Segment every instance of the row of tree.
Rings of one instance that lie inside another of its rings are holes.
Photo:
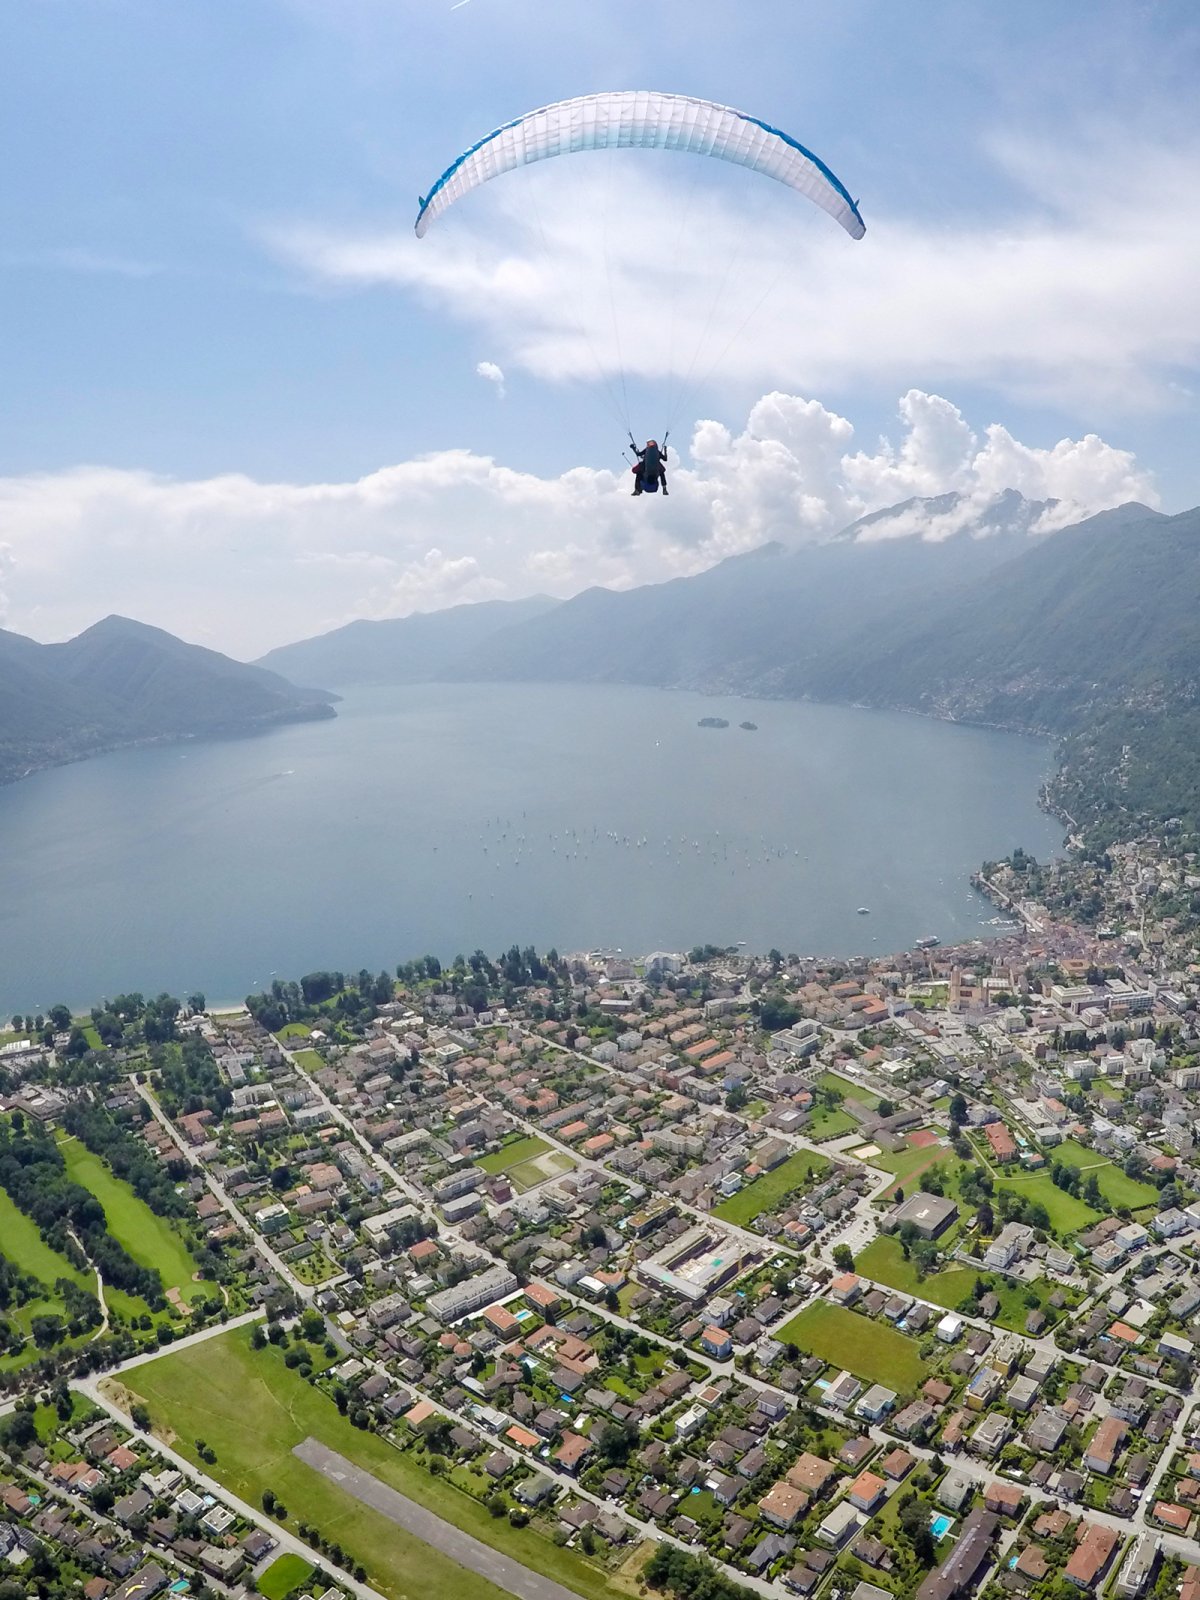
[[[17,1206],[36,1223],[44,1240],[84,1271],[93,1262],[107,1285],[144,1299],[154,1311],[165,1307],[164,1287],[157,1271],[137,1263],[109,1233],[103,1206],[92,1192],[69,1178],[61,1152],[53,1137],[43,1129],[9,1125],[0,1125],[0,1183]]]

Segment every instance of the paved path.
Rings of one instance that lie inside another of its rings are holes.
[[[400,1493],[338,1453],[311,1437],[293,1447],[293,1454],[365,1504],[469,1570],[480,1575],[519,1600],[580,1600],[577,1592],[526,1567],[470,1535]]]
[[[264,1308],[254,1308],[224,1322],[218,1322],[187,1336],[177,1339],[170,1344],[140,1353],[126,1359],[114,1367],[98,1374],[98,1377],[121,1375],[140,1366],[179,1352],[246,1325],[265,1320],[266,1314]],[[78,1379],[71,1381],[75,1388],[83,1387]]]

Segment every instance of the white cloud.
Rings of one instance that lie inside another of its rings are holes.
[[[498,398],[502,400],[506,397],[506,384],[505,375],[501,367],[492,361],[483,360],[478,362],[475,369],[476,375],[482,378],[496,387]]]
[[[995,424],[979,439],[955,406],[940,397],[911,389],[899,403],[899,440],[882,440],[874,453],[853,450],[853,424],[814,400],[777,392],[758,400],[738,434],[711,420],[697,424],[684,463],[671,453],[671,499],[631,499],[627,474],[579,467],[546,479],[465,450],[445,451],[388,466],[351,482],[263,483],[239,474],[190,481],[104,467],[0,479],[0,575],[6,579],[10,626],[43,639],[66,636],[118,609],[243,657],[361,616],[394,616],[463,602],[547,592],[566,596],[594,583],[620,587],[691,573],[773,538],[792,543],[829,537],[860,516],[911,497],[958,491],[959,508],[938,517],[923,507],[873,530],[876,536],[942,538],[972,520],[1008,486],[1034,499],[1061,498],[1056,525],[1129,498],[1156,502],[1152,477],[1127,453],[1092,435],[1043,448],[1026,445]]]
[[[1180,404],[1180,371],[1200,362],[1200,209],[1183,202],[1200,187],[1200,144],[1162,148],[1082,139],[1035,147],[1010,139],[995,145],[990,158],[1023,199],[1006,217],[950,211],[935,220],[897,215],[885,193],[863,199],[867,238],[853,244],[825,217],[776,185],[723,178],[720,163],[683,203],[666,164],[618,166],[616,181],[598,156],[513,173],[469,196],[419,242],[409,231],[346,233],[308,224],[272,227],[262,235],[269,247],[314,281],[349,286],[391,284],[482,330],[502,359],[547,379],[589,381],[619,368],[651,378],[686,372],[699,345],[693,379],[716,370],[741,382],[779,383],[811,392],[865,382],[969,382],[1091,410],[1099,400],[1114,409]]]

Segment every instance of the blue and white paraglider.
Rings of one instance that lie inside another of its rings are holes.
[[[420,238],[463,197],[495,177],[560,155],[626,149],[685,153],[735,164],[785,185],[827,213],[854,240],[862,239],[866,229],[857,204],[843,183],[821,159],[792,136],[762,120],[722,104],[690,96],[638,90],[580,96],[535,109],[499,127],[472,145],[450,164],[421,199],[414,229]],[[632,438],[635,494],[665,489],[666,431],[660,444],[650,439],[643,448]],[[645,470],[648,454],[653,470]]]

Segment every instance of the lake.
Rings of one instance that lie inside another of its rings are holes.
[[[293,978],[316,968],[377,969],[428,951],[443,956],[529,944],[566,951],[605,946],[639,953],[709,942],[808,954],[886,953],[933,934],[946,943],[986,933],[995,910],[969,887],[970,872],[1019,844],[1041,857],[1060,846],[1061,826],[1038,810],[1035,797],[1053,758],[1048,742],[905,715],[820,705],[726,699],[627,686],[441,685],[351,691],[333,721],[291,725],[254,738],[131,749],[39,774],[0,791],[0,1015],[93,1002],[124,989],[238,999],[276,974]],[[702,716],[727,717],[727,729],[699,728]]]

